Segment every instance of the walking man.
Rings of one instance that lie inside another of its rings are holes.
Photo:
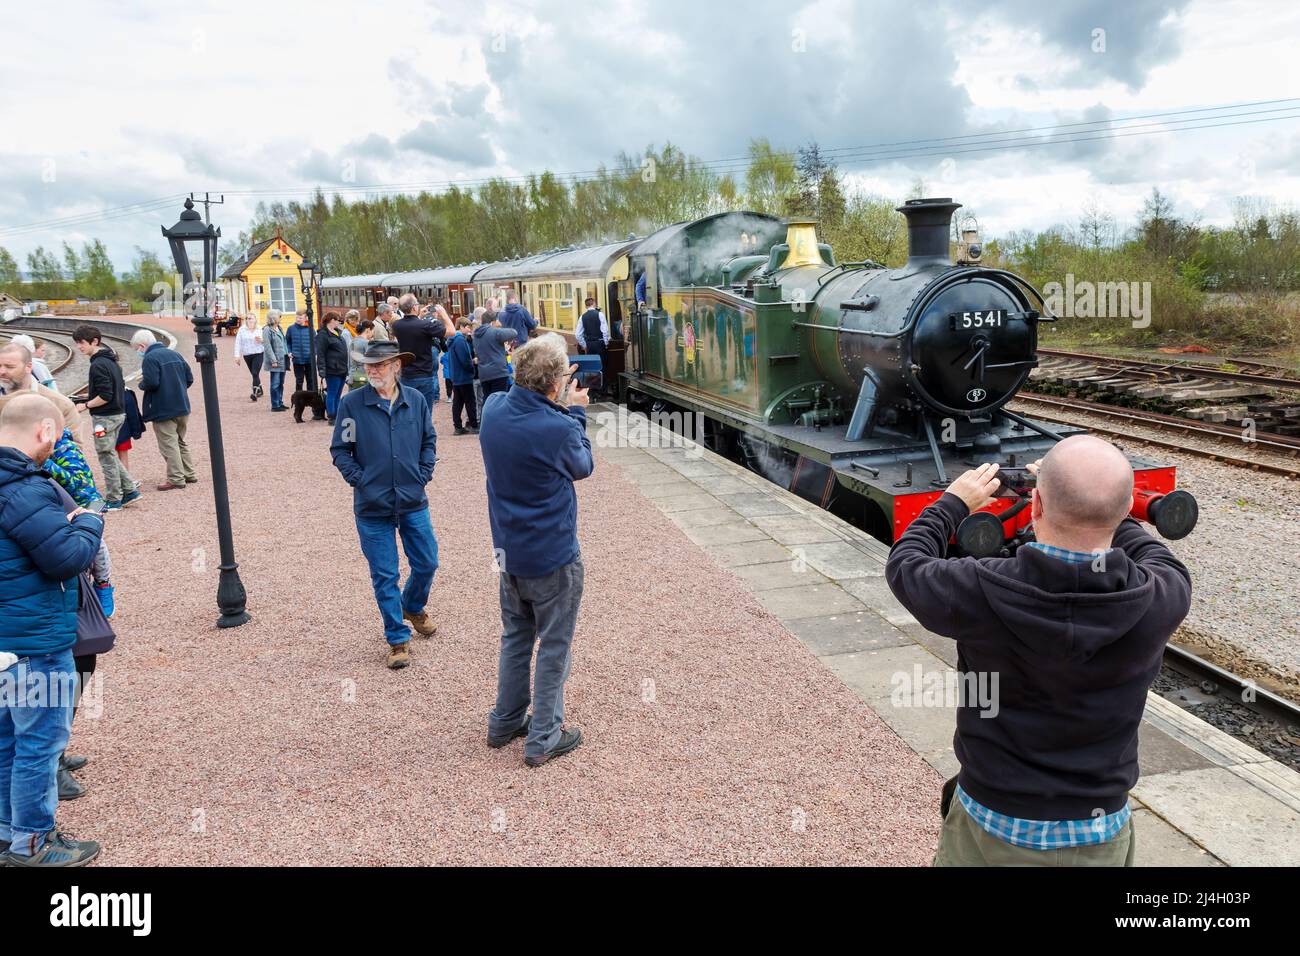
[[[83,865],[96,857],[101,847],[93,841],[77,841],[55,830],[58,762],[68,740],[78,674],[72,653],[77,637],[77,611],[80,595],[78,575],[92,565],[100,546],[104,519],[79,507],[67,514],[56,485],[42,469],[63,430],[58,410],[45,397],[24,393],[7,400],[0,416],[0,668],[5,693],[0,694],[0,866],[42,867]]]
[[[296,392],[304,391],[308,382],[310,369],[313,361],[315,345],[312,331],[309,326],[306,311],[301,309],[295,316],[295,323],[285,331],[285,339],[292,359]]]
[[[437,630],[425,608],[438,562],[437,544],[430,521],[425,485],[432,479],[436,457],[436,438],[429,408],[422,392],[400,382],[401,367],[413,358],[391,342],[375,342],[354,360],[366,366],[369,385],[346,393],[339,405],[330,448],[334,464],[354,491],[354,513],[361,547],[369,566],[372,584],[389,647],[388,666],[395,669],[409,666],[409,623],[425,639]],[[399,589],[398,533],[411,570],[405,585]]]
[[[90,358],[87,398],[83,402],[92,415],[95,449],[103,477],[106,508],[113,509],[122,507],[140,498],[142,494],[134,487],[134,481],[116,454],[118,435],[126,418],[124,377],[115,352],[102,344],[101,332],[92,325],[80,325],[73,332],[74,343],[82,355]]]
[[[1138,777],[1138,733],[1149,687],[1159,672],[1165,643],[1189,610],[1192,583],[1186,567],[1128,515],[1133,502],[1133,472],[1119,449],[1095,436],[1065,438],[1031,469],[1038,476],[1031,503],[1035,539],[1010,558],[946,560],[947,543],[967,514],[990,504],[999,485],[995,463],[965,472],[911,524],[892,549],[885,571],[890,589],[927,630],[956,640],[962,686],[977,688],[959,701],[954,749],[961,766],[946,813],[934,866],[1133,866],[1135,854],[1134,826],[1127,796]]]
[[[187,391],[194,381],[192,371],[183,357],[157,340],[151,331],[142,328],[132,336],[131,345],[142,354],[140,387],[144,394],[142,416],[144,422],[152,422],[159,450],[166,464],[166,480],[156,486],[158,491],[176,490],[198,481],[185,435],[191,410]]]
[[[413,355],[408,365],[403,371],[405,376],[404,384],[417,390],[423,395],[431,411],[437,401],[437,384],[434,349],[441,350],[445,345],[445,339],[449,331],[442,322],[422,318],[417,314],[419,307],[417,297],[412,293],[406,293],[400,300],[402,316],[392,323],[391,329],[399,350]]]
[[[563,338],[551,332],[526,343],[515,352],[515,387],[485,398],[480,439],[486,474],[489,515],[498,568],[502,626],[497,699],[488,719],[488,745],[501,748],[517,737],[525,737],[525,763],[537,767],[576,748],[583,741],[579,729],[564,730],[564,685],[570,670],[570,651],[585,578],[577,536],[577,505],[574,482],[592,474],[594,463],[585,427],[587,392],[567,383],[572,371]],[[537,658],[530,699],[530,662],[537,643]]]

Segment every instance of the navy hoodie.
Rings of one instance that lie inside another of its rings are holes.
[[[33,460],[15,448],[0,446],[0,650],[21,656],[54,654],[72,648],[76,640],[76,617],[79,595],[78,575],[90,566],[100,546],[104,519],[88,512],[68,520],[57,486]]]
[[[894,596],[930,631],[956,640],[960,674],[998,675],[996,715],[983,717],[979,700],[965,700],[958,709],[954,748],[961,765],[959,784],[973,799],[995,811],[1030,820],[1080,820],[1122,809],[1138,776],[1138,731],[1149,688],[1159,670],[1166,642],[1190,609],[1191,581],[1185,566],[1131,518],[1123,520],[1101,567],[1066,562],[1035,548],[1021,547],[1012,558],[944,558],[950,538],[969,511],[957,497],[945,493],[913,522],[892,549],[885,573]]]

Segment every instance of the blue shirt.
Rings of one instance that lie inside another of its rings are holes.
[[[399,385],[399,393],[391,408],[385,409],[383,400],[371,385],[348,392],[341,400],[336,415],[331,450],[335,466],[354,490],[354,513],[359,518],[388,518],[429,507],[424,486],[431,480],[436,460],[436,438],[429,406],[423,395],[410,386]]]
[[[483,404],[479,441],[485,467],[489,516],[494,546],[502,573],[523,577],[540,577],[578,559],[577,506],[574,482],[590,475],[595,467],[585,425],[585,413],[580,406],[566,409],[535,392],[517,385],[504,392],[492,393]]]
[[[1040,850],[1051,850],[1104,843],[1116,837],[1131,817],[1131,809],[1127,804],[1118,811],[1107,815],[1099,815],[1083,820],[1039,821],[1013,817],[993,811],[974,800],[957,784],[956,796],[967,813],[986,832],[1015,846]]]
[[[1074,564],[1091,564],[1100,558],[1104,561],[1105,556],[1109,554],[1111,549],[1094,552],[1081,552],[1065,549],[1035,541],[1027,543],[1028,547],[1034,548],[1058,559]]]

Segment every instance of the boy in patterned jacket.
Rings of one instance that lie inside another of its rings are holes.
[[[102,499],[94,480],[93,474],[79,446],[74,439],[70,430],[65,428],[44,468],[55,481],[66,490],[79,507],[90,508]],[[111,564],[107,546],[101,538],[99,550],[90,569],[96,592],[106,617],[112,617],[114,610],[114,590],[110,580]]]

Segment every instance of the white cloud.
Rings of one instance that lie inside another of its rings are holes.
[[[620,0],[612,4],[509,0],[340,6],[201,1],[184,6],[82,3],[19,5],[5,12],[11,44],[0,68],[0,242],[21,260],[33,247],[103,237],[118,268],[126,268],[135,244],[163,252],[158,227],[175,219],[179,203],[100,221],[13,234],[12,227],[197,190],[227,191],[215,216],[231,239],[246,226],[258,199],[302,199],[317,185],[428,182],[530,172],[586,170],[667,139],[705,160],[743,155],[750,136],[791,147],[813,139],[828,147],[965,135],[1284,96],[1293,91],[1293,46],[1300,33],[1300,9],[1256,0],[1110,0],[1083,8],[1023,0],[926,8],[900,0],[749,3],[743,10],[691,0]],[[1075,220],[1086,197],[1094,196],[1122,220],[1133,217],[1153,183],[1206,221],[1227,221],[1232,196],[1245,192],[1300,202],[1300,122],[1294,121],[992,153],[949,151],[883,165],[844,164],[856,182],[900,196],[916,175],[977,210],[988,234]],[[1092,29],[1106,28],[1106,53],[1092,52]]]

